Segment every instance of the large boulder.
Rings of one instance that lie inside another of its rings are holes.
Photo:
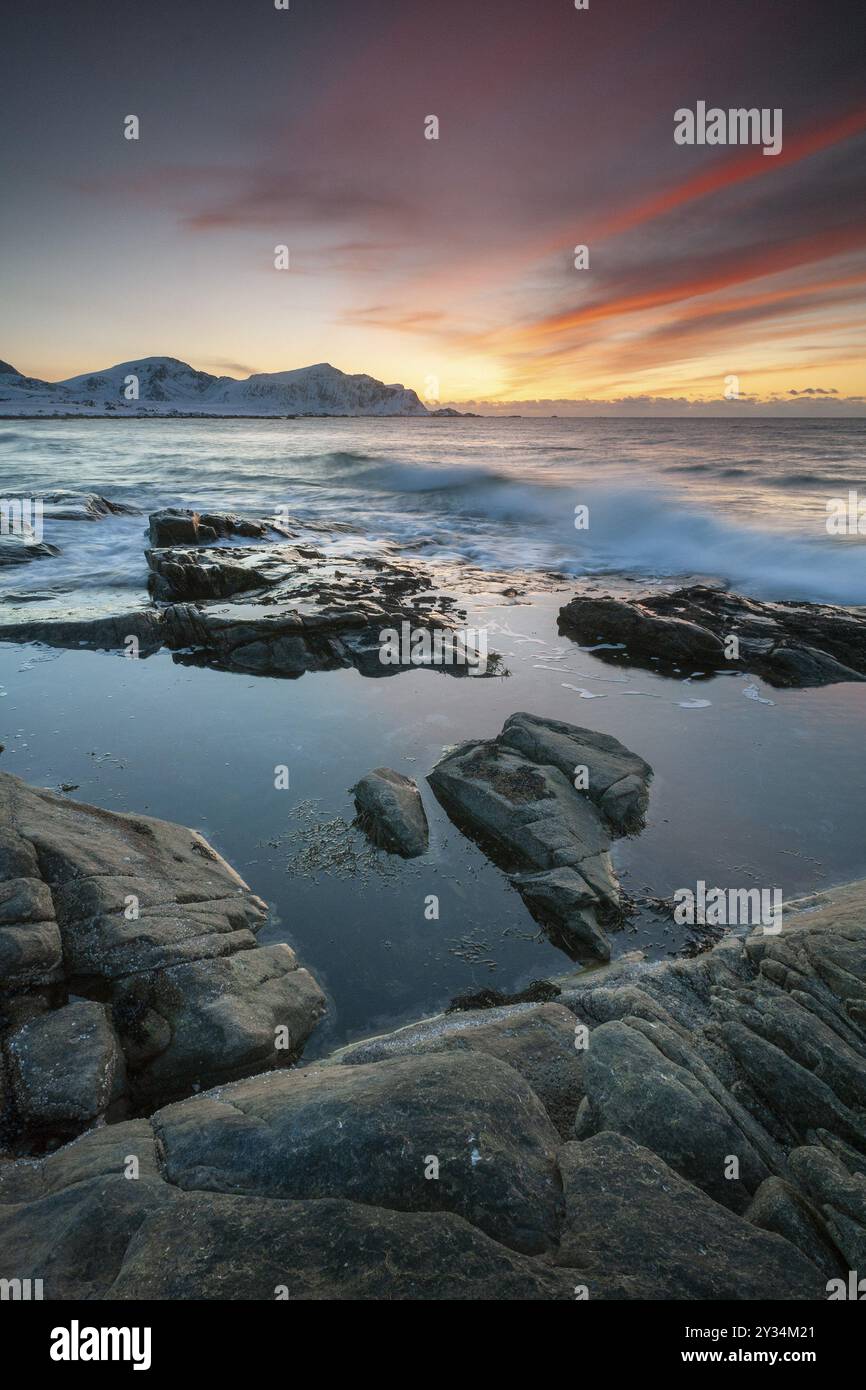
[[[159,1111],[152,1117],[168,1180],[180,1188],[298,1199],[339,1197],[405,1211],[452,1211],[509,1247],[532,1253],[555,1245],[559,1220],[559,1182],[553,1155],[560,1139],[538,1098],[515,1069],[490,1056],[466,1052],[409,1056],[350,1066],[315,1066],[258,1076]]]
[[[430,785],[457,825],[478,840],[509,875],[533,916],[545,927],[554,942],[575,959],[609,959],[610,947],[604,928],[621,921],[620,892],[609,854],[611,837],[640,827],[647,801],[651,769],[616,740],[587,729],[522,713],[511,716],[496,739],[465,743],[444,756],[429,775]]]
[[[324,995],[287,945],[256,946],[256,934],[266,921],[267,907],[197,832],[153,818],[112,813],[27,784],[0,773],[0,958],[7,968],[0,984],[0,1038],[15,1103],[1,1121],[6,1141],[19,1148],[69,1134],[102,1117],[117,1102],[150,1107],[201,1087],[293,1061],[324,1010]]]
[[[353,788],[359,823],[374,844],[408,858],[416,857],[426,852],[429,840],[429,827],[417,784],[411,779],[389,768],[377,768],[363,777]]]
[[[511,1066],[523,1076],[544,1105],[559,1133],[569,1138],[582,1093],[581,1066],[576,1045],[576,1022],[569,1010],[555,1003],[522,1003],[432,1017],[390,1033],[347,1045],[327,1060],[349,1065],[381,1061],[385,1058],[443,1051],[488,1053]]]

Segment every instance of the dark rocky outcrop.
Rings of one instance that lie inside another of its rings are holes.
[[[43,539],[36,533],[34,522],[38,521],[40,526],[47,522],[96,522],[113,515],[138,514],[138,507],[114,502],[98,494],[63,490],[44,494],[23,504],[14,500],[4,503],[3,525],[0,529],[0,566],[26,563],[33,560],[51,558],[62,553],[60,547]]]
[[[454,598],[436,591],[432,575],[415,560],[369,558],[332,560],[312,546],[282,543],[252,547],[203,545],[193,550],[175,548],[147,550],[151,589],[160,606],[87,619],[27,620],[0,625],[0,641],[39,642],[53,647],[128,652],[133,637],[143,657],[165,647],[177,653],[177,660],[248,674],[296,678],[308,671],[353,667],[369,677],[381,677],[424,666],[457,677],[473,671],[473,654],[463,650]],[[432,652],[393,660],[383,647],[384,633],[400,633],[428,633]],[[451,660],[439,661],[433,645],[437,640],[450,647]],[[496,674],[495,658],[480,674]]]
[[[787,907],[782,933],[730,936],[701,956],[660,964],[631,959],[560,978],[556,1002],[521,1004],[443,1015],[345,1047],[320,1061],[231,1081],[131,1120],[118,1118],[119,1066],[141,1075],[162,1017],[176,1035],[186,1028],[183,1001],[197,986],[177,971],[254,961],[264,953],[254,947],[164,969],[176,987],[173,1016],[158,995],[140,999],[142,1027],[109,1006],[116,985],[148,979],[155,921],[183,915],[176,894],[153,902],[146,932],[110,937],[102,953],[76,927],[105,915],[105,906],[85,895],[112,887],[117,842],[100,838],[95,816],[135,852],[134,819],[69,806],[65,849],[48,793],[32,793],[48,800],[48,831],[34,838],[32,805],[19,808],[1,842],[7,876],[48,884],[70,966],[50,952],[48,936],[21,967],[30,986],[3,1001],[15,1016],[5,1062],[41,1108],[63,1101],[62,1126],[105,1107],[95,1126],[56,1151],[0,1162],[0,1268],[44,1281],[46,1299],[291,1299],[814,1300],[866,1261],[866,883]],[[69,1000],[50,1012],[50,987],[116,953],[122,969],[101,973],[108,999]],[[42,925],[50,904],[37,888],[10,895],[28,930]],[[224,899],[211,880],[199,903],[203,938],[218,937]],[[180,855],[176,876],[188,873],[186,832],[152,821],[157,844]],[[62,1078],[75,1070],[50,1041],[83,1039],[77,1092]],[[236,994],[216,984],[210,998],[221,1024],[235,1016]],[[133,883],[148,876],[136,852],[124,875]],[[171,928],[166,949],[183,954],[184,931]],[[233,897],[243,915],[252,909],[242,884]],[[199,1056],[203,1037],[187,1027],[191,1056]],[[261,973],[244,1006],[269,989]],[[202,872],[230,876],[205,856]]]
[[[583,1142],[565,1145],[559,1154],[567,1213],[556,1261],[582,1270],[592,1298],[597,1278],[604,1283],[616,1269],[622,1281],[624,1298],[652,1300],[720,1300],[810,1299],[818,1296],[821,1285],[814,1264],[787,1242],[736,1217],[677,1176],[654,1152],[610,1131]]]
[[[480,841],[509,875],[534,917],[549,931],[552,940],[575,959],[609,959],[610,947],[603,928],[621,919],[620,894],[608,853],[612,837],[640,827],[647,802],[651,768],[614,738],[569,724],[520,713],[511,716],[496,739],[463,744],[438,762],[428,781],[456,823]]]
[[[255,935],[266,919],[266,907],[197,832],[148,817],[116,815],[25,784],[9,774],[0,774],[0,1044],[5,1061],[6,1097],[0,1144],[19,1152],[77,1132],[106,1117],[146,1108],[209,1083],[277,1065],[296,1056],[325,1007],[321,991],[286,945],[256,946]]]
[[[560,1192],[554,1155],[560,1140],[536,1094],[515,1070],[491,1056],[465,1052],[389,1058],[377,1064],[309,1067],[252,1078],[155,1113],[153,1123],[167,1180],[179,1188],[292,1198],[342,1197],[395,1210],[453,1211],[512,1249],[536,1253],[555,1245],[560,1219]],[[438,1177],[424,1176],[434,1161]]]
[[[559,614],[560,632],[588,646],[605,643],[593,652],[602,660],[663,670],[674,666],[691,674],[698,671],[737,670],[751,672],[775,687],[809,687],[866,679],[866,613],[854,609],[800,602],[762,602],[710,586],[696,585],[669,593],[655,594],[633,600],[611,597],[579,596],[564,605]],[[728,658],[725,645],[731,636],[738,638],[739,652]]]
[[[190,509],[165,508],[149,515],[149,535],[152,546],[195,545],[210,544],[220,539],[235,536],[260,539],[275,529],[273,525],[227,513],[201,513]]]
[[[416,784],[413,780],[391,769],[378,768],[367,774],[352,788],[358,813],[358,823],[375,845],[408,858],[416,857],[425,853],[429,842],[429,828],[421,797]]]

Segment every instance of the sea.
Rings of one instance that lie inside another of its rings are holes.
[[[330,1010],[306,1055],[441,1009],[456,995],[490,987],[509,993],[576,967],[544,937],[501,872],[451,824],[424,781],[442,751],[467,738],[493,736],[509,714],[522,709],[614,734],[651,763],[655,773],[646,830],[614,845],[613,860],[635,909],[612,948],[665,959],[693,946],[651,902],[700,881],[723,887],[779,888],[788,899],[866,875],[866,683],[781,692],[741,673],[669,676],[607,664],[557,632],[557,608],[584,585],[670,585],[701,577],[758,597],[866,606],[866,533],[828,531],[828,516],[854,493],[866,498],[866,421],[489,418],[229,420],[0,420],[0,499],[33,498],[59,490],[97,493],[140,510],[88,523],[46,520],[44,537],[61,555],[0,569],[2,621],[124,612],[147,603],[146,514],[165,505],[294,518],[333,553],[404,553],[432,563],[538,576],[538,591],[506,598],[502,584],[470,605],[468,622],[486,626],[505,673],[494,678],[459,679],[427,670],[376,680],[347,669],[282,680],[189,667],[166,652],[135,662],[113,654],[0,644],[0,769],[100,806],[161,816],[200,828],[272,908],[260,940],[288,940],[329,994]],[[419,782],[431,824],[431,853],[408,863],[370,849],[353,823],[352,785],[371,767],[393,766]],[[274,787],[276,765],[290,767],[289,788]],[[424,911],[431,893],[440,900],[437,920]]]

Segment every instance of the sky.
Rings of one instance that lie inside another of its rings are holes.
[[[6,8],[0,57],[0,356],[24,373],[53,381],[138,357],[169,354],[204,370],[238,377],[323,362],[415,388],[424,400],[508,412],[536,402],[552,411],[660,408],[706,402],[802,413],[866,412],[866,95],[863,5],[845,0],[590,0],[586,10],[566,0],[295,0],[283,11],[270,0],[32,0]],[[782,110],[782,153],[765,156],[760,146],[677,144],[675,112],[706,106]],[[123,138],[128,115],[139,117],[139,139]],[[289,269],[275,268],[275,247],[289,249]],[[575,267],[575,247],[588,247],[588,268]],[[424,138],[430,115],[439,119],[438,140]]]

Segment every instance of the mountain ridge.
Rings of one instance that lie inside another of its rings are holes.
[[[244,379],[213,375],[167,355],[128,360],[95,372],[83,373],[54,383],[23,375],[7,362],[0,362],[0,416],[105,415],[122,417],[185,415],[276,417],[292,415],[426,416],[430,413],[413,390],[398,383],[386,384],[364,373],[348,374],[326,362],[275,373],[254,373]]]

